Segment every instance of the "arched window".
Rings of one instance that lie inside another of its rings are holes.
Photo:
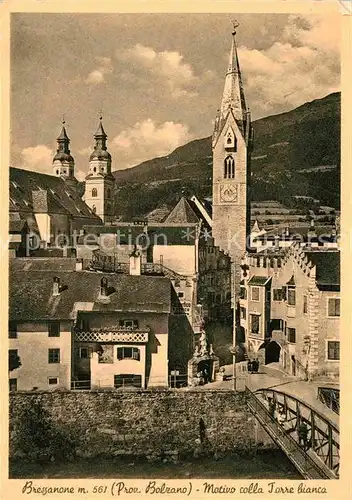
[[[95,166],[93,169],[93,170],[95,173],[97,169],[96,168]]]
[[[235,163],[234,158],[230,155],[226,157],[224,163],[224,178],[227,179],[231,179],[235,178]]]
[[[56,173],[58,176],[59,174],[59,170],[57,168]]]
[[[98,189],[94,188],[92,190],[92,197],[97,197],[97,190]]]
[[[92,207],[92,211],[95,215],[96,211],[96,207],[94,204]]]

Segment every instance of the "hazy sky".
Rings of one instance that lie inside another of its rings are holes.
[[[311,17],[290,15],[176,14],[29,14],[11,14],[11,165],[49,173],[63,114],[71,142],[71,152],[75,158],[77,177],[82,179],[87,171],[89,156],[94,144],[93,135],[97,128],[99,113],[102,108],[104,127],[108,135],[108,148],[113,158],[113,170],[134,166],[144,160],[164,155],[193,139],[212,134],[213,120],[220,102],[231,42],[231,18],[239,21],[237,40],[247,102],[254,119],[292,109],[306,102],[340,90],[340,16]]]

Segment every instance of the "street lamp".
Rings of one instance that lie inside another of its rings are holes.
[[[233,356],[233,390],[235,391],[237,390],[237,386],[236,381],[237,381],[236,364],[236,355],[241,353],[241,350],[239,346],[237,345],[232,347],[231,352]]]

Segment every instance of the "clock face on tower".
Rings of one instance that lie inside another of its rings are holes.
[[[226,203],[236,202],[237,200],[237,185],[222,184],[221,186],[220,184],[220,201]]]

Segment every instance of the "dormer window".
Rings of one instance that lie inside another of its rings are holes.
[[[224,178],[227,179],[234,179],[235,177],[235,163],[234,158],[230,155],[226,157],[224,161]]]

